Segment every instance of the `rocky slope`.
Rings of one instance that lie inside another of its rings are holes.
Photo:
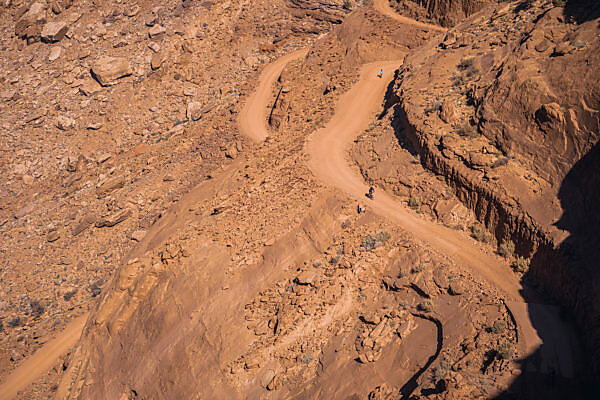
[[[448,32],[445,37],[409,55],[396,81],[395,90],[388,100],[394,104],[396,135],[419,155],[423,165],[444,177],[455,189],[458,196],[492,233],[501,251],[514,242],[517,255],[532,259],[527,277],[574,311],[591,354],[596,354],[600,336],[593,322],[600,311],[596,295],[591,286],[599,278],[588,247],[574,242],[574,230],[568,221],[576,204],[586,204],[596,191],[591,180],[585,179],[585,190],[574,190],[573,180],[581,180],[581,174],[594,174],[594,146],[598,139],[600,101],[599,70],[593,66],[599,63],[600,45],[597,7],[589,6],[585,18],[576,4],[556,8],[550,0],[501,5],[472,17]],[[529,264],[525,258],[514,265],[524,271]],[[592,166],[587,172],[574,171],[579,164]],[[594,220],[595,211],[587,208],[590,220]],[[474,235],[486,240],[492,239],[474,231]]]
[[[177,1],[99,2],[83,1],[4,1],[0,10],[0,60],[1,66],[0,169],[5,179],[0,184],[0,257],[3,261],[0,271],[0,376],[5,375],[74,318],[94,306],[122,259],[180,197],[222,167],[232,163],[248,144],[237,132],[234,114],[241,94],[251,89],[262,64],[331,28],[335,21],[315,25],[307,32],[295,28],[302,23],[314,24],[314,19],[291,14],[287,2],[248,3]],[[56,373],[39,388],[47,391],[56,382]],[[335,15],[350,12],[340,6]]]
[[[435,23],[447,27],[452,27],[466,18],[475,13],[488,6],[498,4],[502,0],[389,0],[392,7],[400,13],[420,21],[425,21]]]
[[[401,65],[371,126],[357,140],[349,155],[366,180],[398,196],[424,220],[438,220],[508,273],[507,261],[463,232],[477,218],[494,233],[493,238],[477,224],[476,238],[499,243],[503,257],[518,255],[532,258],[529,276],[534,283],[552,289],[574,304],[581,323],[588,327],[591,355],[595,344],[594,264],[557,260],[556,244],[565,249],[561,255],[588,260],[597,255],[597,178],[588,171],[597,169],[598,75],[590,66],[598,57],[598,21],[585,21],[571,3],[563,10],[545,2],[502,5],[472,17],[444,35],[426,25],[382,15],[371,1],[306,0],[246,1],[42,1],[3,1],[0,46],[1,145],[0,229],[2,233],[0,283],[0,377],[4,377],[78,315],[90,314],[78,345],[17,397],[26,399],[247,398],[583,398],[579,353],[543,348],[532,355],[525,337],[559,315],[556,307],[526,304],[464,265],[456,251],[445,254],[371,210],[356,212],[369,201],[353,198],[319,181],[308,166],[307,140],[331,118],[342,95],[358,80],[362,64],[378,61]],[[266,63],[305,47],[307,56],[291,61],[277,79],[269,104],[260,104],[270,137],[258,144],[240,135],[239,119]],[[470,14],[479,3],[465,2],[418,2],[436,11],[426,17],[448,25]],[[569,333],[549,325],[560,344],[575,338]],[[512,274],[512,293],[521,288]],[[519,321],[531,319],[528,333]]]
[[[71,356],[58,393],[73,398],[137,398],[202,396],[237,398],[345,398],[350,396],[384,398],[400,394],[429,396],[452,387],[452,393],[492,396],[506,390],[518,365],[514,360],[519,352],[517,329],[500,292],[400,229],[370,213],[356,214],[356,203],[323,187],[305,166],[304,140],[332,114],[332,104],[356,78],[358,65],[366,60],[398,57],[430,35],[419,27],[399,26],[368,7],[356,11],[329,35],[314,43],[304,59],[292,62],[284,71],[272,94],[279,119],[268,140],[188,194],[164,216],[167,225],[157,224],[122,267],[89,321],[81,343]],[[177,226],[165,236],[163,228]]]

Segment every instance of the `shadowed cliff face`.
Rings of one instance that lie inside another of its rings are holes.
[[[582,23],[600,17],[600,3],[596,0],[568,0],[566,2],[564,12],[566,17],[571,17],[578,23]]]
[[[396,0],[391,0],[391,5],[400,12],[415,19],[430,21],[445,27],[451,27],[485,7],[490,5],[497,4],[497,0]]]
[[[600,255],[600,236],[598,232],[600,228],[600,143],[597,143],[582,159],[578,161],[565,177],[560,188],[558,196],[564,211],[556,225],[569,232],[569,236],[561,243],[558,249],[564,261],[568,276],[565,281],[557,281],[554,291],[567,284],[572,285],[572,295],[564,299],[565,303],[571,305],[581,328],[583,339],[588,344],[589,356],[593,361],[595,378],[598,380],[600,376],[600,366],[598,361],[600,354],[600,326],[598,322],[600,315],[600,266],[598,262]]]
[[[579,329],[581,340],[586,346],[587,353],[581,365],[589,365],[592,369],[578,371],[572,379],[565,378],[560,371],[545,371],[541,361],[557,334],[544,327],[539,308],[530,305],[528,311],[531,319],[543,343],[534,354],[520,361],[523,372],[513,383],[509,389],[496,398],[499,399],[574,398],[595,399],[599,396],[598,388],[600,373],[598,362],[600,343],[600,328],[598,324],[600,313],[600,297],[597,290],[600,284],[600,268],[597,261],[600,256],[600,236],[598,232],[600,225],[600,212],[598,208],[600,201],[600,144],[596,144],[566,175],[561,184],[558,195],[564,213],[556,223],[559,228],[569,232],[569,236],[556,248],[545,246],[540,247],[532,258],[530,270],[523,278],[524,284],[536,286],[560,301],[560,318],[574,321]]]

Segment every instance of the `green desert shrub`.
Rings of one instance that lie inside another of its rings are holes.
[[[381,231],[376,234],[369,234],[362,240],[361,247],[362,247],[369,251],[374,250],[374,249],[384,245],[391,237],[390,233],[386,231]]]
[[[505,240],[499,245],[498,250],[498,254],[505,258],[509,259],[513,257],[514,256],[515,246],[513,242],[509,240]]]
[[[491,233],[483,228],[483,227],[477,224],[474,224],[471,228],[471,236],[475,239],[483,243],[489,243],[492,241],[493,237]]]
[[[458,68],[461,70],[465,70],[472,66],[474,62],[475,58],[473,57],[465,57],[461,59],[458,65]]]
[[[509,342],[504,342],[500,344],[496,350],[496,354],[499,359],[507,360],[511,358],[514,352],[514,350],[513,345]]]
[[[418,196],[411,195],[409,199],[408,200],[408,206],[412,208],[416,208],[420,207],[422,203],[422,199]]]
[[[496,320],[489,329],[490,332],[495,334],[499,334],[505,331],[507,327],[506,321],[502,320]]]
[[[530,260],[529,259],[524,257],[519,256],[513,261],[512,266],[512,268],[516,271],[522,273],[526,273],[529,269],[530,264]]]

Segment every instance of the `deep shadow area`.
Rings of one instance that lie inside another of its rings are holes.
[[[586,155],[575,164],[562,181],[558,195],[564,213],[554,225],[569,233],[568,237],[555,247],[550,243],[540,247],[533,256],[529,270],[523,279],[524,286],[533,287],[559,303],[558,314],[565,322],[565,326],[577,326],[577,334],[583,343],[585,357],[575,362],[576,369],[570,374],[566,371],[557,371],[547,366],[548,354],[559,356],[553,344],[567,342],[562,332],[550,331],[544,324],[545,317],[538,306],[531,301],[528,307],[530,318],[543,343],[536,352],[520,362],[523,372],[506,392],[496,398],[501,399],[561,399],[565,398],[582,399],[600,399],[600,367],[600,143],[596,143]],[[526,297],[531,297],[531,293],[525,293]]]
[[[575,22],[579,23],[583,23],[600,17],[600,1],[596,0],[567,0],[564,9],[564,15],[568,18],[572,18]]]

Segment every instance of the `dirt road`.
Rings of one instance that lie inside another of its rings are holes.
[[[248,99],[239,117],[239,125],[241,133],[257,142],[263,141],[268,135],[268,131],[264,122],[266,114],[266,106],[272,98],[272,89],[274,84],[284,67],[292,60],[305,56],[308,50],[306,49],[301,49],[281,57],[265,67],[260,76],[258,85],[255,91]]]
[[[465,264],[506,293],[509,299],[514,300],[521,299],[519,292],[521,288],[520,282],[508,267],[499,262],[497,257],[483,253],[477,244],[465,234],[425,220],[407,209],[386,193],[379,191],[372,202],[363,196],[369,189],[358,172],[349,167],[349,163],[346,159],[346,151],[357,135],[366,129],[380,109],[386,88],[400,62],[370,63],[363,67],[360,80],[341,100],[332,119],[327,125],[312,136],[307,146],[307,150],[311,157],[310,166],[314,174],[323,181],[344,191],[378,214],[392,219],[419,239],[429,243],[460,264]],[[377,72],[380,68],[384,69],[384,78],[377,78]]]
[[[311,158],[310,167],[314,174],[324,182],[343,191],[381,216],[392,220],[420,240],[427,242],[462,266],[469,268],[475,275],[489,282],[504,293],[508,302],[519,309],[535,309],[527,305],[521,293],[523,289],[519,279],[504,261],[497,256],[483,252],[478,244],[465,233],[450,229],[421,218],[384,192],[378,192],[374,201],[367,200],[364,195],[368,189],[358,171],[351,168],[346,156],[348,148],[357,135],[364,131],[380,109],[386,88],[402,61],[367,64],[363,67],[360,80],[339,102],[334,116],[324,128],[314,133],[307,143],[306,150]],[[240,119],[240,130],[258,142],[268,136],[265,108],[271,98],[272,85],[286,62],[302,54],[297,52],[277,61],[262,74],[259,88],[248,101]],[[521,354],[525,356],[535,352],[543,342],[532,322],[533,317],[526,312],[516,312],[519,333]],[[554,336],[545,343],[546,348],[565,355],[549,361],[557,371],[572,371],[574,358],[570,354],[572,350],[570,339]],[[384,0],[374,0],[377,9],[399,21],[428,28],[429,26],[394,14]],[[554,326],[559,330],[564,330],[561,322],[549,313],[540,313],[546,326]],[[383,78],[378,78],[377,73],[381,67],[385,72]],[[572,365],[557,365],[565,362]],[[444,29],[436,27],[440,32]]]
[[[545,359],[546,371],[559,371],[566,377],[572,377],[576,358],[570,335],[544,335],[544,341],[540,337],[540,327],[545,327],[544,332],[567,332],[567,328],[557,315],[547,312],[550,306],[527,304],[521,293],[523,288],[518,278],[500,257],[483,252],[478,244],[466,234],[423,219],[384,192],[378,191],[373,201],[366,199],[365,194],[368,190],[358,170],[352,168],[346,158],[348,148],[358,134],[364,131],[380,109],[386,88],[400,62],[369,63],[363,67],[359,82],[340,100],[334,116],[324,128],[314,133],[307,143],[307,152],[311,155],[310,167],[314,174],[324,182],[345,192],[379,215],[395,222],[418,239],[428,243],[461,266],[469,268],[475,275],[487,281],[504,293],[511,308],[516,308],[514,313],[518,326],[521,355],[528,356],[544,344],[543,354],[553,354]],[[382,79],[376,76],[381,67],[386,71]]]
[[[43,373],[47,371],[54,365],[61,355],[65,354],[70,348],[76,344],[81,335],[84,325],[87,320],[88,314],[84,314],[69,323],[64,331],[59,335],[47,343],[27,359],[0,384],[0,400],[8,400],[16,398],[18,392],[24,389]]]

